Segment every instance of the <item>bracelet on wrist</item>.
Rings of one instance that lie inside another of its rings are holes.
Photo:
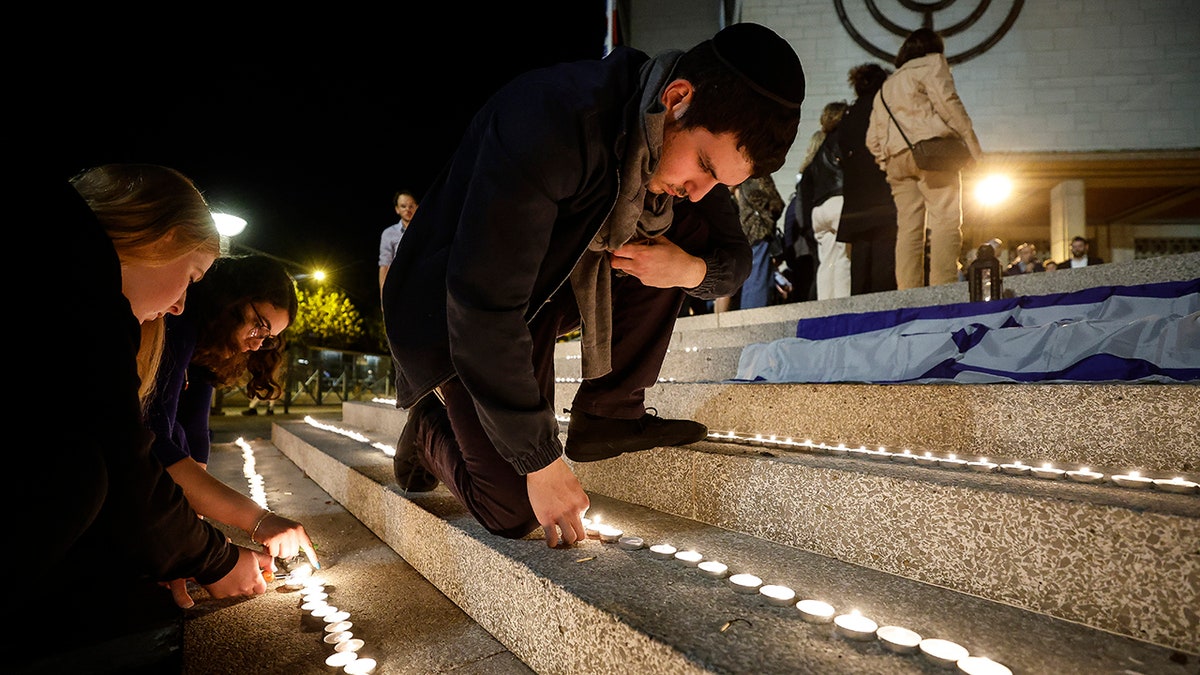
[[[264,509],[264,510],[253,527],[250,533],[250,540],[254,543],[262,545],[256,539],[257,533],[262,524],[269,516],[273,515],[273,512],[268,509]]]

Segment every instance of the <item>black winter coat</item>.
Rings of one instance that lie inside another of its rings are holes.
[[[865,142],[875,92],[869,92],[858,98],[849,108],[839,124],[838,143],[842,159],[843,191],[844,200],[836,240],[843,242],[852,242],[862,239],[873,239],[877,237],[877,228],[897,228],[896,208],[885,174],[879,167]]]
[[[640,70],[650,57],[628,47],[619,47],[603,59],[561,64],[523,74],[504,87],[476,114],[451,161],[426,194],[400,245],[382,290],[385,326],[397,370],[397,404],[404,408],[456,374],[474,399],[481,423],[500,454],[522,473],[540,469],[562,455],[558,424],[549,401],[543,400],[534,374],[528,322],[563,283],[614,206],[628,125],[640,121]],[[710,274],[691,294],[704,298],[731,294],[747,275],[734,279],[735,261],[727,252],[717,251],[705,256]]]

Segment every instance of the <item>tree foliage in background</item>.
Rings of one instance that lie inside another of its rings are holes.
[[[288,332],[296,340],[309,346],[320,346],[334,348],[349,348],[364,336],[364,324],[362,316],[346,295],[335,290],[327,290],[323,287],[318,287],[314,290],[297,289],[298,307],[297,317],[293,327]]]

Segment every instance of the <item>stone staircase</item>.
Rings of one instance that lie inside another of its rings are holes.
[[[796,592],[793,601],[781,606],[679,561],[593,539],[569,549],[549,549],[538,538],[510,541],[487,534],[443,488],[409,499],[391,483],[391,459],[381,448],[395,444],[406,415],[389,403],[346,402],[337,422],[275,423],[272,441],[287,457],[532,670],[539,673],[946,673],[930,655],[894,652],[882,639],[851,640],[829,622],[813,622],[796,608],[796,600],[823,600],[837,615],[857,611],[874,621],[961,645],[973,657],[987,657],[1018,673],[1197,673],[1200,669],[1200,494],[1171,492],[1171,477],[1200,482],[1200,389],[1192,385],[898,385],[733,383],[741,346],[791,336],[799,318],[966,301],[963,283],[680,319],[659,384],[647,391],[647,403],[667,417],[691,417],[710,426],[710,439],[682,448],[664,448],[574,467],[593,503],[588,514],[650,545],[667,544]],[[1006,279],[1006,286],[1022,295],[1200,278],[1200,253]],[[578,343],[558,345],[556,408],[569,408],[578,382]],[[1088,467],[1105,478],[1089,484],[1041,468],[1047,463],[1066,471]],[[1113,482],[1134,472],[1157,483],[1139,490]]]

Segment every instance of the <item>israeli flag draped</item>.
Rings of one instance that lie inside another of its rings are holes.
[[[796,337],[745,346],[739,361],[737,380],[782,383],[1009,383],[1028,382],[1051,383],[1107,382],[1183,383],[1200,380],[1200,278],[1187,281],[1128,286],[1097,287],[1077,292],[843,315],[798,321]]]

